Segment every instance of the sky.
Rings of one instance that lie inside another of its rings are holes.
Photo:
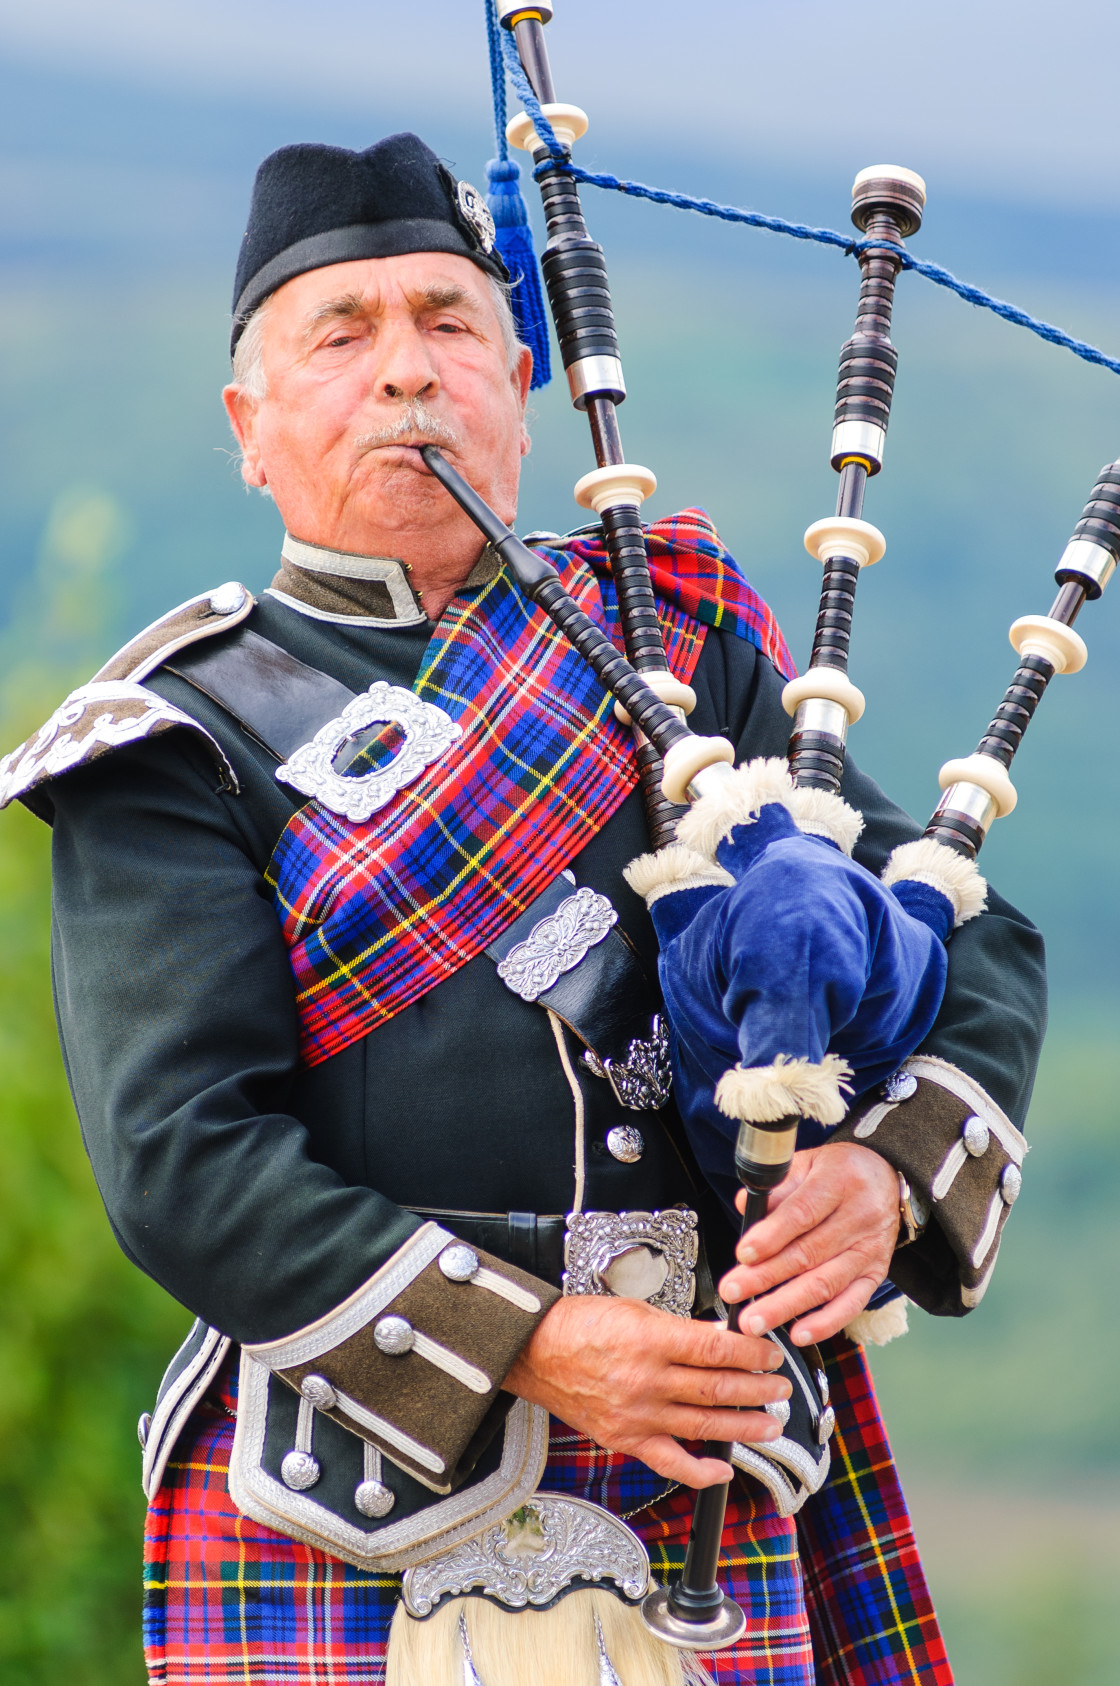
[[[856,11],[825,0],[713,0],[690,9],[667,0],[558,0],[549,35],[560,97],[582,104],[633,172],[646,151],[716,149],[746,183],[759,160],[800,169],[827,159],[846,174],[875,160],[907,163],[947,192],[1112,212],[1120,202],[1115,113],[1100,75],[1120,48],[1120,9],[1106,0],[1063,0],[1059,30],[1054,8],[1037,0],[863,0]],[[481,0],[428,0],[401,5],[376,0],[117,0],[0,0],[0,53],[11,60],[87,72],[101,66],[146,85],[263,99],[411,113],[414,123],[456,121],[476,110],[486,71]]]

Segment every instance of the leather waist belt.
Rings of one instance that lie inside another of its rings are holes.
[[[464,1241],[479,1248],[560,1288],[564,1272],[564,1248],[567,1220],[563,1214],[540,1215],[530,1212],[514,1212],[494,1214],[412,1208],[418,1217],[439,1222]]]
[[[714,1285],[696,1213],[679,1205],[656,1212],[592,1212],[540,1215],[529,1212],[494,1214],[411,1207],[417,1217],[436,1221],[465,1241],[543,1279],[568,1294],[599,1294],[642,1299],[655,1306],[685,1316],[710,1311],[716,1304]]]

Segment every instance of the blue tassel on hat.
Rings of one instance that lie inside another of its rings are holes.
[[[551,377],[547,312],[543,297],[541,280],[525,203],[520,189],[518,165],[510,159],[495,159],[488,164],[488,203],[496,228],[495,245],[510,274],[512,307],[519,339],[531,349],[533,356],[532,389],[547,385]]]

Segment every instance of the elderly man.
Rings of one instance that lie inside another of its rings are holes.
[[[932,1313],[961,1315],[983,1294],[995,1251],[1042,1027],[1041,947],[1035,931],[998,897],[953,939],[948,987],[934,1030],[887,1097],[860,1096],[838,1133],[805,1149],[735,1265],[732,1230],[662,1092],[624,1108],[595,1013],[613,987],[646,1029],[659,1008],[653,926],[621,873],[645,845],[630,738],[425,465],[418,447],[433,442],[506,520],[514,519],[532,358],[517,342],[484,209],[417,138],[402,134],[358,154],[315,145],[282,149],[259,172],[235,290],[234,378],[224,395],[248,485],[269,490],[287,529],[278,575],[258,598],[236,583],[197,597],[136,637],[1,767],[3,801],[19,796],[54,825],[56,1002],[68,1071],[93,1166],[121,1247],[197,1317],[146,1422],[147,1656],[153,1682],[379,1681],[405,1570],[389,1672],[399,1682],[682,1680],[677,1654],[640,1635],[647,1550],[662,1579],[681,1564],[693,1489],[728,1479],[695,1441],[735,1442],[735,1472],[721,1575],[750,1618],[739,1643],[705,1660],[716,1681],[948,1681],[950,1676],[858,1343],[844,1337],[889,1276]],[[650,530],[681,579],[690,575],[689,532],[719,556],[720,631],[665,607],[670,648],[698,694],[697,729],[731,737],[741,758],[784,754],[781,633],[696,512]],[[790,1369],[767,1332],[784,1323],[795,1347],[821,1342],[837,1423],[831,1466],[789,1448]],[[844,792],[865,822],[859,858],[875,871],[914,826],[852,768]],[[612,628],[614,593],[594,534],[551,545],[566,582]],[[512,963],[546,924],[586,913],[601,923],[534,991]],[[934,1207],[900,1224],[900,1171],[924,1198],[969,1120],[993,1143]],[[749,1335],[720,1325],[712,1272],[727,1302],[755,1296]],[[532,870],[550,880],[540,895],[520,894]]]

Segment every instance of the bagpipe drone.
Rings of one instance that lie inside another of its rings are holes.
[[[552,6],[498,2],[495,15],[513,41],[525,111],[508,124],[509,143],[532,154],[548,232],[541,265],[573,404],[588,416],[596,464],[575,486],[576,501],[599,517],[618,597],[625,656],[568,596],[553,565],[520,540],[431,445],[422,449],[427,465],[485,535],[525,591],[580,652],[633,730],[653,851],[630,866],[627,879],[647,901],[660,944],[660,976],[671,1027],[677,1103],[697,1159],[712,1181],[746,1189],[742,1233],[766,1214],[769,1191],[784,1180],[797,1145],[820,1140],[844,1117],[848,1097],[890,1077],[926,1037],[941,1002],[951,931],[983,910],[987,888],[974,863],[993,819],[1010,813],[1017,800],[1008,769],[1044,690],[1055,674],[1080,670],[1088,653],[1073,624],[1084,603],[1100,596],[1120,558],[1120,462],[1104,468],[1055,573],[1060,590],[1048,614],[1022,616],[1010,630],[1019,665],[975,754],[947,762],[940,772],[941,798],[921,838],[896,848],[879,879],[851,858],[862,820],[840,797],[848,728],[864,713],[864,698],[847,674],[852,614],[859,573],[883,557],[886,541],[862,515],[867,482],[881,470],[897,362],[890,336],[895,283],[910,261],[903,242],[921,227],[926,194],[920,176],[900,167],[876,166],[858,173],[851,202],[862,276],[854,332],[841,351],[830,461],[840,477],[835,514],[808,527],[804,542],[824,571],[809,669],[786,685],[782,701],[793,722],[787,759],[735,765],[729,741],[695,735],[685,722],[695,695],[669,672],[650,578],[640,509],[657,484],[651,471],[625,459],[617,413],[626,392],[602,248],[589,236],[570,159],[573,144],[588,128],[584,112],[556,101],[544,35]],[[732,1644],[746,1619],[717,1585],[716,1573],[728,1488],[700,1491],[684,1571],[672,1588],[650,1592],[642,1611],[649,1629],[673,1646],[704,1651]],[[778,1330],[794,1395],[782,1439],[763,1448],[711,1444],[707,1454],[756,1470],[789,1510],[824,1479],[832,1420],[824,1375],[811,1348],[799,1350]],[[514,165],[491,169],[515,242],[528,232],[509,208]],[[523,323],[535,308],[533,267],[517,263]],[[792,947],[809,958],[790,985],[787,960]],[[737,1329],[742,1306],[731,1306],[728,1326]]]

